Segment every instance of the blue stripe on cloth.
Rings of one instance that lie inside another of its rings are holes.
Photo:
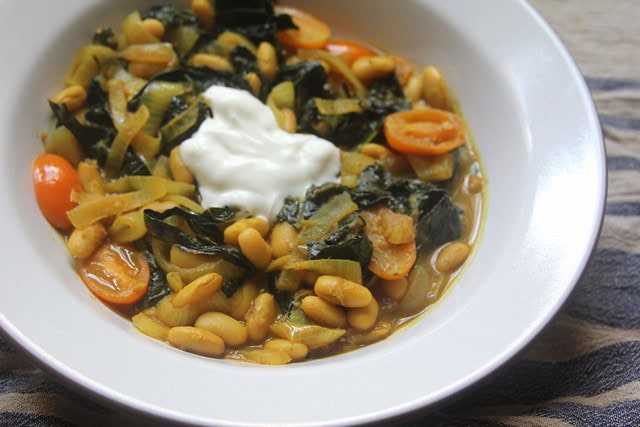
[[[629,203],[608,203],[606,207],[606,215],[615,216],[640,216],[640,203],[627,202]]]
[[[597,78],[587,77],[585,79],[588,86],[590,90],[595,91],[605,91],[624,90],[631,89],[633,90],[640,89],[640,81],[629,80],[613,79]]]
[[[616,117],[604,115],[600,114],[599,117],[602,124],[606,126],[636,131],[640,131],[640,119],[636,118],[622,117]]]
[[[74,424],[66,422],[58,418],[50,416],[22,413],[15,413],[5,412],[0,414],[0,426],[23,427],[31,427],[35,426],[40,427],[61,427],[74,426]]]
[[[475,392],[444,409],[445,413],[462,414],[466,411],[473,415],[473,410],[485,407],[520,405],[539,405],[556,398],[572,396],[594,396],[613,390],[631,382],[640,380],[640,342],[624,342],[602,348],[566,362],[558,363],[550,363],[521,360],[505,368],[500,375],[484,382]]]
[[[622,156],[618,156],[614,157],[607,157],[607,167],[609,171],[635,170],[640,170],[640,159],[632,157]]]
[[[571,296],[564,310],[565,314],[585,320],[625,329],[636,329],[640,327],[640,254],[611,249],[597,249],[594,254],[586,270]]]

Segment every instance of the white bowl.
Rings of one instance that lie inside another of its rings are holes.
[[[603,141],[590,95],[574,62],[544,21],[523,0],[459,0],[445,1],[332,0],[296,2],[331,23],[339,34],[377,43],[422,65],[438,64],[459,99],[477,142],[489,182],[484,231],[465,273],[445,298],[411,326],[382,342],[351,353],[285,367],[266,367],[207,359],[175,350],[136,332],[130,322],[106,308],[87,292],[73,271],[62,241],[40,214],[31,188],[30,163],[41,148],[36,134],[45,127],[50,114],[45,100],[61,88],[64,73],[77,48],[88,41],[97,25],[118,23],[128,11],[151,4],[141,0],[68,0],[64,2],[6,0],[0,18],[1,56],[6,59],[0,86],[0,173],[2,208],[0,235],[2,283],[0,290],[0,325],[11,342],[32,355],[41,366],[81,391],[120,406],[168,420],[197,424],[252,425],[276,424],[315,425],[350,424],[382,420],[437,403],[486,376],[522,349],[549,321],[566,299],[584,268],[597,238],[605,202],[606,180]]]

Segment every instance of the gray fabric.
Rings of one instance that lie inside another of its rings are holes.
[[[532,5],[539,10],[559,34],[573,54],[586,77],[599,111],[606,139],[609,173],[608,205],[601,238],[593,259],[571,298],[560,314],[518,358],[493,376],[438,410],[415,414],[395,424],[404,426],[425,425],[610,426],[640,426],[640,190],[640,5],[639,0],[532,0]],[[0,338],[0,425],[37,425],[41,426],[84,425],[141,425],[147,422],[107,408],[71,391],[48,377]]]

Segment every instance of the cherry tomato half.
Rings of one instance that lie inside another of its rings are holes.
[[[142,254],[125,246],[107,242],[94,253],[91,257],[78,261],[77,271],[86,286],[99,298],[110,303],[121,305],[130,305],[141,299],[145,294],[149,285],[150,273],[149,265]]]
[[[79,191],[81,188],[80,181],[76,172],[72,165],[63,157],[53,154],[41,154],[34,161],[32,171],[33,183],[36,196],[39,206],[44,216],[53,226],[63,230],[70,230],[72,226],[67,216],[67,212],[78,204],[71,200],[71,194],[73,190]]]
[[[344,40],[331,40],[325,44],[324,49],[325,49],[344,60],[349,66],[356,60],[362,57],[373,56],[377,55],[374,51],[364,45],[357,42]]]
[[[423,110],[400,111],[387,116],[384,123],[384,131],[388,144],[396,150],[404,154],[438,155],[449,152],[465,143],[466,137],[461,120],[453,113],[443,110],[430,108]]]
[[[315,49],[324,47],[331,35],[331,29],[327,24],[314,16],[302,10],[286,6],[277,6],[274,11],[278,14],[286,14],[290,15],[294,23],[299,29],[290,29],[279,31],[278,36],[279,42],[288,47],[299,48]]]

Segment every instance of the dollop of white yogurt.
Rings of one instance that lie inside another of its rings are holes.
[[[245,211],[272,222],[288,197],[302,197],[308,187],[329,182],[337,182],[340,168],[340,150],[330,142],[311,134],[293,134],[283,131],[279,126],[270,108],[246,91],[214,85],[205,91],[204,96],[213,113],[213,118],[207,118],[192,137],[181,144],[180,153],[183,161],[196,178],[204,207],[217,207],[228,206]]]

